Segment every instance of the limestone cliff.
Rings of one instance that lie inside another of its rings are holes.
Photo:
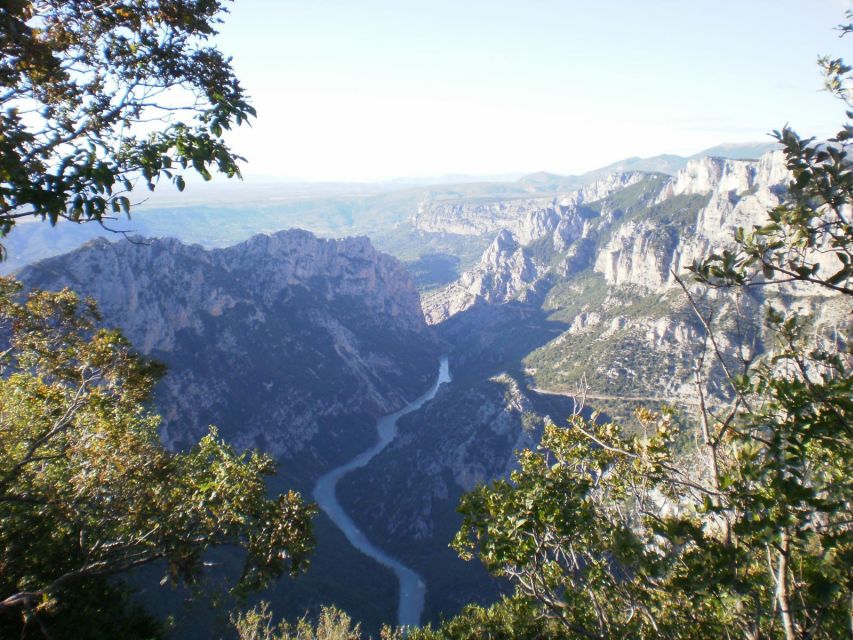
[[[493,242],[484,253],[478,265],[471,270],[464,273],[458,281],[444,288],[425,296],[424,305],[427,321],[433,325],[480,302],[491,303],[498,303],[510,300],[522,293],[541,276],[540,270],[509,230],[500,231]]]
[[[139,349],[165,362],[170,370],[157,389],[157,404],[164,416],[163,437],[174,446],[194,441],[212,424],[217,424],[225,435],[240,447],[261,446],[275,456],[291,457],[307,450],[323,458],[338,448],[355,446],[359,437],[369,438],[373,418],[397,409],[428,385],[437,365],[437,347],[426,326],[411,278],[396,259],[377,252],[366,237],[324,241],[305,231],[288,231],[258,236],[231,248],[208,250],[169,239],[109,242],[99,239],[72,253],[41,262],[19,274],[29,286],[51,289],[67,286],[98,301],[107,324],[120,326]],[[319,442],[334,441],[329,451],[320,451]]]
[[[693,363],[702,349],[704,332],[674,278],[695,260],[732,245],[736,228],[765,224],[768,210],[780,204],[790,178],[782,152],[773,150],[755,161],[705,157],[691,160],[673,176],[633,173],[612,177],[597,186],[563,198],[563,205],[546,210],[538,203],[514,203],[514,219],[491,217],[488,223],[502,228],[479,262],[455,282],[424,297],[425,315],[449,341],[476,334],[478,326],[489,326],[488,310],[513,303],[513,313],[529,319],[545,311],[549,324],[538,321],[543,333],[560,332],[520,357],[535,386],[567,392],[585,378],[604,404],[615,398],[671,399],[689,404],[695,400],[690,382]],[[719,339],[736,343],[748,338],[753,348],[761,349],[760,321],[768,294],[785,308],[819,309],[821,323],[831,326],[839,312],[830,294],[788,285],[769,292],[754,290],[738,302],[740,313],[753,320],[740,327],[727,323]],[[710,293],[701,303],[718,317],[735,314],[735,302],[722,293]],[[481,203],[454,211],[468,225],[498,207]],[[456,357],[464,358],[481,340],[467,338]],[[712,395],[725,396],[727,386],[714,379],[708,381]],[[822,297],[819,306],[810,296]]]
[[[754,161],[706,157],[692,160],[672,178],[636,172],[615,175],[554,201],[541,200],[463,204],[436,203],[422,206],[414,221],[420,228],[451,233],[481,233],[498,230],[500,234],[478,264],[443,291],[435,292],[423,301],[428,322],[437,323],[481,301],[502,302],[518,296],[550,271],[564,277],[591,267],[613,285],[638,285],[650,291],[661,292],[674,284],[670,270],[682,273],[686,264],[731,242],[735,229],[763,223],[768,209],[779,204],[789,177],[782,152],[776,151]],[[512,244],[512,250],[497,250]]]

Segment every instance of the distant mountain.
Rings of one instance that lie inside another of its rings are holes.
[[[519,173],[510,173],[490,175],[480,175],[458,174],[454,173],[435,176],[413,177],[400,177],[378,183],[382,186],[410,187],[419,186],[445,185],[492,182],[511,182],[516,180],[523,175]]]
[[[716,157],[741,160],[756,160],[767,153],[780,148],[778,142],[766,142],[725,143],[711,147],[690,156],[690,159],[697,159],[703,157]]]
[[[674,175],[686,166],[689,160],[705,157],[717,157],[733,159],[756,159],[779,146],[774,142],[753,142],[751,143],[727,143],[714,146],[687,157],[670,154],[659,155],[646,158],[633,157],[618,161],[579,175],[562,176],[545,172],[539,172],[520,177],[517,182],[534,190],[550,193],[564,193],[603,178],[612,173],[636,171]]]
[[[671,154],[663,154],[647,158],[633,157],[622,160],[605,166],[583,175],[585,179],[592,177],[598,178],[599,176],[614,173],[630,171],[640,171],[654,173],[665,173],[671,175],[675,173],[682,168],[687,163],[687,158]]]
[[[408,221],[422,202],[527,199],[538,196],[566,194],[614,173],[640,171],[673,175],[690,160],[673,154],[649,158],[629,158],[577,176],[564,176],[543,172],[522,176],[482,176],[450,175],[429,179],[403,179],[374,184],[318,183],[288,183],[269,181],[205,185],[191,184],[184,193],[178,194],[167,189],[140,195],[140,200],[149,199],[133,211],[133,218],[107,221],[105,228],[92,224],[76,225],[60,221],[58,231],[45,222],[23,221],[1,242],[8,251],[8,260],[0,263],[0,273],[10,273],[38,260],[70,251],[95,237],[118,237],[107,229],[153,237],[173,237],[209,248],[233,245],[257,233],[269,233],[293,227],[303,228],[325,237],[368,235],[376,245],[405,260],[416,261],[423,256],[449,249],[440,237],[413,234]],[[774,143],[720,144],[694,155],[754,159]]]

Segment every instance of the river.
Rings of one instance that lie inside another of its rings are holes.
[[[354,470],[363,467],[393,441],[397,434],[397,422],[402,416],[417,410],[436,395],[440,385],[451,380],[447,355],[441,357],[437,380],[428,391],[402,409],[379,419],[377,423],[378,441],[374,446],[356,456],[348,462],[333,469],[318,479],[313,491],[313,499],[342,532],[350,543],[361,552],[394,571],[398,579],[399,585],[398,624],[404,626],[419,626],[424,603],[426,584],[420,575],[394,558],[372,543],[350,518],[339,503],[336,496],[336,485],[342,477]]]

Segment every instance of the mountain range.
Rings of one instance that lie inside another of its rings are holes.
[[[368,235],[379,248],[408,261],[416,260],[433,249],[442,251],[445,245],[428,243],[408,232],[407,221],[424,200],[471,198],[525,198],[571,191],[614,172],[637,170],[674,174],[691,158],[671,155],[662,155],[644,159],[630,158],[580,175],[568,176],[542,173],[525,176],[442,176],[426,184],[422,179],[403,179],[374,184],[257,182],[216,184],[190,184],[182,194],[163,189],[135,194],[132,218],[107,220],[103,227],[94,224],[78,225],[59,221],[60,234],[49,225],[35,220],[21,222],[3,242],[8,250],[8,259],[0,264],[0,273],[10,273],[38,260],[69,251],[96,237],[121,238],[114,231],[152,237],[171,237],[212,248],[229,246],[243,241],[256,234],[298,227],[326,237]],[[775,143],[721,144],[690,157],[718,156],[736,158],[756,158],[773,147]]]
[[[27,285],[53,289],[66,285],[97,299],[108,323],[120,325],[139,348],[167,363],[170,372],[157,390],[157,406],[164,416],[163,436],[172,447],[186,446],[214,422],[237,447],[261,447],[282,461],[281,486],[294,486],[307,493],[317,476],[372,444],[374,421],[420,394],[433,381],[440,353],[449,353],[453,382],[440,388],[434,400],[400,420],[398,437],[366,466],[341,479],[339,500],[370,539],[423,575],[427,584],[425,622],[454,614],[463,603],[491,601],[502,589],[479,566],[461,562],[447,546],[461,519],[454,509],[460,496],[482,482],[506,475],[514,466],[514,450],[535,445],[547,420],[560,423],[573,411],[597,409],[623,419],[637,406],[678,405],[686,439],[696,398],[692,372],[705,345],[706,331],[681,285],[698,296],[684,272],[691,261],[730,245],[735,229],[760,224],[784,196],[790,177],[781,152],[772,150],[756,159],[662,157],[621,162],[617,171],[583,178],[582,186],[537,173],[489,192],[476,185],[440,187],[376,196],[370,205],[372,224],[395,220],[374,237],[325,240],[305,231],[268,232],[227,248],[210,249],[169,239],[110,242],[99,238],[71,253],[39,262],[19,273]],[[394,621],[394,577],[350,548],[328,520],[318,518],[318,560],[307,577],[277,589],[272,597],[288,615],[336,601],[374,632],[382,621]],[[808,297],[793,284],[772,292],[757,289],[737,298],[725,291],[710,291],[692,302],[725,322],[719,339],[760,353],[764,338],[758,321],[771,297],[785,311],[816,310],[819,326],[850,322],[842,302],[833,296]],[[725,401],[728,392],[719,371],[709,370],[704,382],[709,401]],[[373,243],[408,259],[408,265],[374,248]],[[753,154],[761,149],[744,147],[727,153]],[[736,312],[753,322],[735,323]],[[332,201],[311,203],[317,211]],[[241,218],[250,227],[254,212]],[[352,590],[351,579],[367,586]]]
[[[258,448],[275,456],[281,467],[272,489],[299,489],[308,497],[314,481],[327,470],[373,444],[375,420],[404,406],[431,384],[438,368],[439,345],[424,319],[411,277],[396,259],[376,251],[366,237],[324,241],[303,230],[257,236],[230,248],[209,250],[170,239],[111,242],[98,238],[72,253],[42,261],[18,274],[28,286],[54,290],[67,286],[96,300],[107,325],[121,327],[137,348],[167,365],[168,373],[157,386],[155,404],[163,419],[161,436],[171,448],[187,447],[206,433],[211,423],[237,448]],[[316,525],[318,549],[310,574],[292,585],[286,580],[264,596],[289,616],[298,616],[332,599],[363,615],[366,624],[375,629],[394,612],[394,576],[348,547],[342,535],[321,516]],[[176,638],[210,638],[217,627],[209,612],[176,607],[174,594],[141,580],[154,608],[183,622],[176,629]],[[354,593],[340,577],[347,574],[367,577],[368,586]]]

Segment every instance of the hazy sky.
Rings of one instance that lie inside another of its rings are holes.
[[[545,170],[563,174],[581,172],[628,156],[673,153],[687,155],[721,142],[767,140],[766,132],[788,123],[803,134],[829,135],[843,122],[843,106],[823,91],[816,61],[818,53],[853,59],[853,37],[839,39],[834,27],[853,3],[843,0],[445,0],[235,0],[215,42],[230,56],[259,113],[251,129],[242,129],[229,138],[235,150],[248,158],[245,175],[314,180],[371,180],[402,176],[436,176],[448,173],[495,174]]]

